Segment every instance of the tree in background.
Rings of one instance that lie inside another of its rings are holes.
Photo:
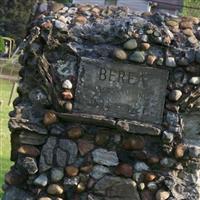
[[[0,37],[0,53],[3,53],[5,50],[5,46],[4,41],[1,35]]]
[[[71,0],[55,0],[56,2],[61,3],[68,3],[73,1]]]
[[[194,9],[183,7],[183,15],[186,16],[191,16],[200,17],[200,10],[198,9]],[[200,8],[200,0],[184,0],[184,6],[187,6],[196,8]]]

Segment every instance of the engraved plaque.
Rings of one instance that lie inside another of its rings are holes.
[[[101,115],[108,117],[120,119],[137,120],[142,122],[146,122],[159,124],[162,122],[166,91],[168,76],[168,71],[166,70],[141,66],[134,64],[127,64],[116,62],[83,58],[82,59],[79,70],[78,79],[75,95],[74,107],[73,112]]]

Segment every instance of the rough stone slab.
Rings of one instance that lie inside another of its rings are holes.
[[[117,156],[117,153],[114,151],[108,151],[105,149],[100,148],[95,150],[92,153],[93,159],[95,163],[96,161],[96,163],[108,166],[117,166],[119,164],[119,160]]]
[[[160,124],[162,121],[168,76],[168,71],[160,69],[129,64],[116,63],[106,60],[107,61],[84,58],[83,57],[80,65],[78,81],[75,94],[74,108],[73,112],[91,114],[121,119],[137,120],[139,121]]]
[[[122,129],[128,132],[140,134],[145,135],[150,135],[157,136],[161,134],[161,129],[150,124],[142,123],[135,121],[121,121],[121,120],[116,123],[117,128]]]
[[[62,119],[69,122],[76,122],[88,124],[92,124],[102,126],[111,127],[115,125],[116,121],[110,118],[106,118],[105,116],[95,115],[86,114],[78,113],[69,114],[67,113],[56,113],[57,116]]]
[[[104,196],[103,199],[110,200],[140,200],[140,198],[136,188],[137,188],[135,182],[130,179],[120,178],[121,177],[108,176],[104,176],[102,179],[97,182],[94,188],[94,193],[97,195]]]

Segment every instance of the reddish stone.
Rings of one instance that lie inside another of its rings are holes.
[[[119,164],[116,168],[115,172],[117,175],[121,175],[127,177],[132,177],[133,173],[133,167],[131,165],[127,164]]]
[[[144,147],[144,140],[140,137],[133,136],[125,139],[124,140],[122,145],[124,149],[129,150],[142,150]]]
[[[193,23],[190,21],[184,21],[180,23],[180,28],[185,29],[192,29],[193,27]]]
[[[159,157],[155,156],[150,156],[148,159],[148,163],[151,164],[156,164],[160,162],[160,161]]]
[[[19,153],[31,156],[32,157],[36,157],[40,155],[40,150],[37,148],[33,146],[29,145],[23,145],[18,149],[18,153]]]
[[[83,16],[79,16],[75,18],[75,22],[81,24],[85,24],[87,22],[87,18]]]
[[[65,100],[69,100],[73,99],[73,94],[70,92],[72,91],[66,90],[62,92],[63,99]]]
[[[146,182],[150,182],[156,179],[156,175],[154,173],[148,172],[144,174],[145,183]]]
[[[93,144],[89,141],[82,139],[81,138],[78,142],[78,148],[81,155],[82,156],[84,156],[85,155],[93,149],[94,149],[94,144]]]
[[[50,29],[54,26],[53,25],[50,20],[47,20],[47,21],[41,24],[41,27],[45,29]]]

